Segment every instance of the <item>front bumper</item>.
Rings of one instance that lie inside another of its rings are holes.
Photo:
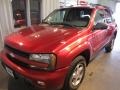
[[[2,63],[6,66],[10,68],[13,72],[18,74],[28,80],[29,80],[36,85],[43,88],[51,90],[51,89],[53,90],[62,88],[62,87],[64,83],[65,77],[68,71],[68,68],[70,67],[67,67],[60,69],[50,72],[46,71],[41,71],[28,69],[17,65],[12,62],[7,58],[5,53],[1,53],[0,56]]]

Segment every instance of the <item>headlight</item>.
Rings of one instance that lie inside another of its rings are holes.
[[[56,56],[53,54],[31,54],[29,58],[30,60],[42,63],[48,64],[48,68],[50,69],[54,69],[55,68],[56,60]]]

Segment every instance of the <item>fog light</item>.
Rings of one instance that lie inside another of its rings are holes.
[[[41,81],[37,81],[38,84],[42,86],[45,86],[45,83]]]

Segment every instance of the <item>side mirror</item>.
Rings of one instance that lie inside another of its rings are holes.
[[[94,30],[103,30],[108,28],[108,26],[106,24],[102,23],[98,23],[94,26]]]

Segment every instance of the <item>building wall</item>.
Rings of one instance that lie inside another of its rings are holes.
[[[0,0],[0,49],[3,45],[3,41],[4,37],[10,33],[10,32],[14,31],[13,24],[13,18],[11,17],[13,17],[12,13],[11,0]]]
[[[114,11],[115,11],[116,5],[117,1],[116,3],[117,0],[86,0],[91,3],[95,3],[96,5],[96,3],[108,6],[109,7]]]
[[[77,5],[77,2],[82,1],[80,0],[60,0],[60,2],[66,2],[65,5],[68,6],[73,5]],[[93,3],[95,4],[99,1],[97,0],[82,0],[83,1],[87,1],[89,3]]]
[[[0,48],[3,47],[3,41],[5,40],[3,40],[5,36],[14,31],[15,30],[14,28],[13,19],[13,15],[11,1],[13,0],[0,0]],[[41,18],[43,19],[51,12],[55,9],[60,7],[60,5],[59,0],[40,0],[41,2]],[[27,19],[28,19],[27,21],[29,27],[31,25],[30,16],[30,1],[28,0],[26,0],[27,6],[26,4],[27,8]]]
[[[58,8],[60,8],[60,5],[59,0],[42,0],[41,14],[41,18],[43,19],[51,12],[55,9]]]
[[[90,3],[92,3],[97,4],[98,0],[85,0],[88,1]]]
[[[109,7],[114,11],[115,11],[117,1],[116,3],[116,0],[98,0],[98,4],[99,3],[103,5],[105,5]]]
[[[109,7],[114,11],[115,11],[116,3],[117,0],[83,0],[89,2],[89,3],[100,4],[105,5]],[[66,2],[66,6],[75,5],[77,1],[78,0],[61,0],[59,1]],[[79,1],[80,1],[81,0],[79,0]]]

